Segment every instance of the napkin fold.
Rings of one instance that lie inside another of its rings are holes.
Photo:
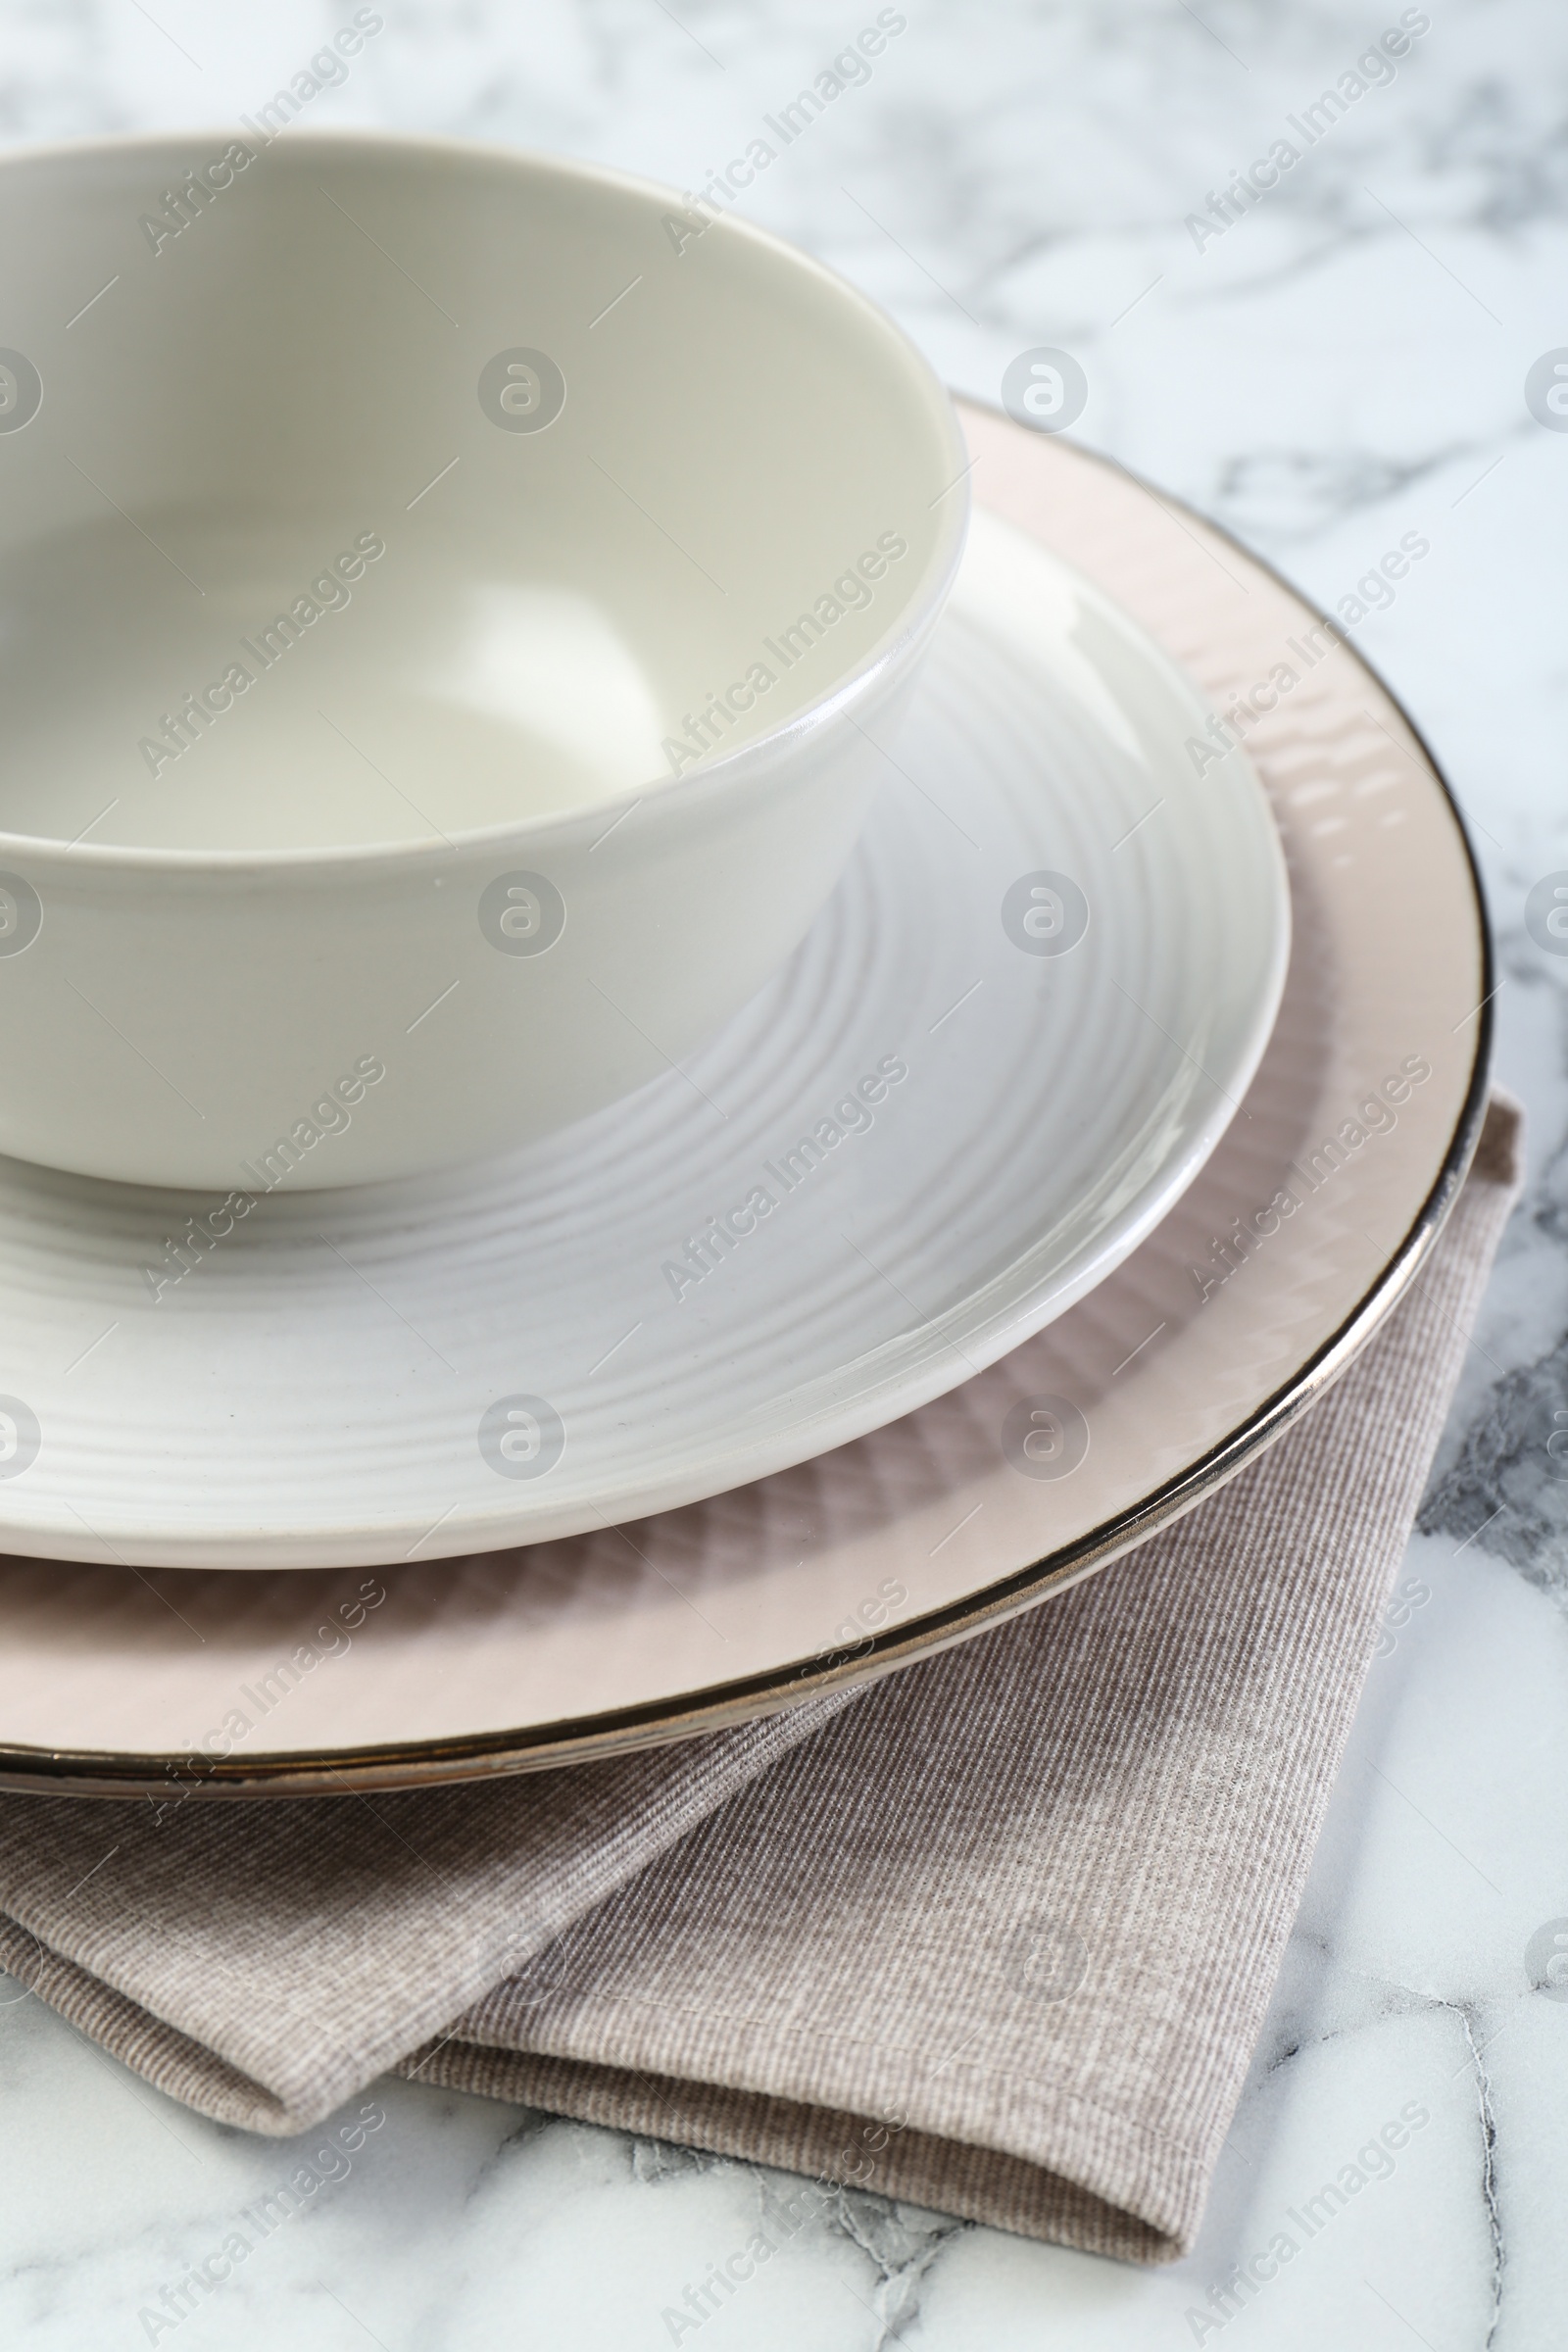
[[[267,2133],[303,2132],[385,2069],[814,2176],[774,2217],[775,2239],[844,2182],[1102,2254],[1154,2263],[1188,2250],[1269,1997],[1377,1633],[1518,1175],[1520,1113],[1495,1096],[1471,1172],[1436,1247],[1353,1366],[1285,1438],[1188,1517],[1051,1603],[872,1686],[674,1747],[492,1784],[396,1795],[225,1804],[0,1797],[0,1964],[148,2081],[210,2117]]]

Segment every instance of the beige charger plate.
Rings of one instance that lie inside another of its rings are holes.
[[[1279,1022],[1242,1112],[1187,1196],[1121,1268],[1046,1331],[963,1386],[856,1443],[712,1499],[617,1529],[514,1550],[373,1571],[229,1573],[0,1561],[0,1785],[117,1795],[180,1783],[216,1796],[398,1787],[532,1769],[719,1727],[965,1638],[1102,1565],[1210,1493],[1290,1423],[1352,1357],[1419,1266],[1464,1175],[1484,1111],[1492,981],[1483,906],[1466,843],[1441,776],[1391,696],[1345,647],[1313,659],[1311,609],[1216,530],[1100,461],[967,408],[976,498],[1070,561],[1128,609],[1222,710],[1284,666],[1296,677],[1246,738],[1279,818],[1291,873],[1294,952]],[[1408,1066],[1430,1070],[1360,1144],[1342,1140],[1360,1102]],[[1023,1475],[1013,1464],[1038,1407],[1033,1458],[1051,1469],[1054,1427],[1089,1443],[1066,1477]],[[1219,1246],[1264,1211],[1244,1257]],[[1301,1199],[1289,1219],[1267,1211],[1283,1189]]]

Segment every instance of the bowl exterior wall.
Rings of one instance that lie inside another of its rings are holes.
[[[202,1191],[302,1189],[384,1179],[497,1152],[547,1134],[667,1073],[755,995],[802,937],[849,859],[886,760],[856,719],[841,713],[801,742],[629,807],[617,823],[601,809],[511,844],[462,845],[450,856],[330,860],[284,869],[124,870],[41,852],[0,885],[19,909],[9,936],[34,935],[9,956],[0,933],[0,1152],[92,1176]],[[875,715],[883,734],[908,691],[908,675],[885,684]]]

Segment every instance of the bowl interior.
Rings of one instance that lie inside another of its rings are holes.
[[[264,850],[414,840],[547,815],[666,781],[800,716],[878,655],[928,607],[961,531],[958,441],[940,387],[890,321],[813,263],[737,220],[684,213],[664,191],[579,167],[413,141],[248,132],[120,143],[20,158],[0,168],[0,226],[12,277],[0,379],[0,672],[10,754],[0,773],[0,831],[154,848]]]

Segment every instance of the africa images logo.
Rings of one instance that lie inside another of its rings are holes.
[[[872,601],[875,582],[882,580],[891,563],[901,562],[909,550],[904,534],[891,529],[880,533],[874,548],[867,548],[788,625],[761,639],[761,647],[778,668],[760,657],[752,662],[745,675],[720,693],[709,695],[701,710],[683,714],[683,733],[667,735],[661,746],[674,775],[698,761],[745,712],[790,669],[807,657],[828,631],[851,612],[864,610]]]

